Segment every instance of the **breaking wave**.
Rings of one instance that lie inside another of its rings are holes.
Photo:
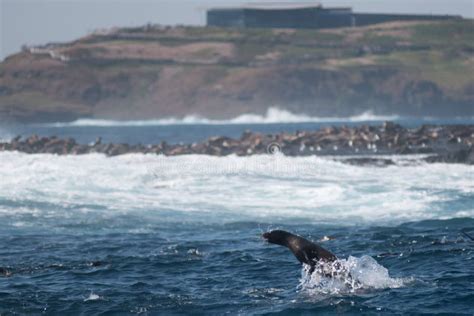
[[[13,136],[9,131],[5,129],[0,126],[0,142],[5,142],[10,141],[13,137]]]
[[[47,126],[59,127],[78,126],[147,126],[170,125],[192,125],[201,124],[212,125],[235,124],[265,124],[288,123],[326,122],[359,122],[374,121],[397,120],[401,118],[396,115],[381,116],[375,115],[370,111],[351,117],[316,117],[303,114],[297,114],[281,109],[274,107],[270,107],[264,115],[252,114],[243,114],[231,119],[225,120],[215,120],[196,115],[190,115],[183,118],[172,118],[174,117],[159,119],[126,121],[93,119],[81,119],[67,123],[55,123],[47,124]]]
[[[360,290],[380,289],[391,288],[398,288],[414,281],[414,278],[394,278],[390,277],[388,269],[377,263],[377,261],[369,256],[365,255],[359,258],[351,256],[347,259],[340,259],[331,263],[321,263],[314,273],[309,273],[310,269],[308,265],[303,266],[299,287],[300,291],[310,296],[316,296],[321,294],[332,295],[346,293],[355,293]],[[324,270],[323,275],[319,270]]]
[[[456,164],[417,164],[406,166],[396,165],[383,168],[346,165],[328,158],[310,157],[263,156],[240,157],[235,156],[219,157],[196,155],[169,157],[139,154],[130,154],[111,158],[98,154],[91,154],[79,156],[60,156],[45,154],[32,155],[13,152],[2,152],[0,156],[0,187],[0,218],[7,218],[15,225],[37,224],[40,218],[55,225],[55,218],[83,217],[87,221],[98,220],[102,217],[113,217],[118,214],[138,215],[144,217],[166,215],[171,220],[187,214],[189,220],[227,221],[271,218],[272,222],[293,219],[321,223],[347,223],[351,225],[362,223],[398,223],[415,220],[432,219],[443,219],[474,216],[472,205],[474,188],[471,166]],[[12,214],[20,216],[16,220]]]

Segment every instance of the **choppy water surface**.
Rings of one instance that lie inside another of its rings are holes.
[[[308,131],[315,130],[329,126],[355,126],[365,124],[380,125],[387,120],[391,120],[408,128],[415,128],[425,124],[474,124],[474,117],[443,119],[421,118],[405,118],[394,116],[374,116],[369,113],[347,118],[322,118],[297,115],[288,112],[275,109],[271,109],[265,116],[250,114],[243,115],[230,120],[214,121],[202,118],[188,117],[181,119],[171,119],[136,121],[109,121],[89,119],[83,119],[68,123],[57,123],[26,125],[12,125],[0,124],[0,141],[10,139],[18,135],[27,136],[34,134],[42,136],[52,136],[71,137],[80,143],[87,143],[95,141],[99,135],[104,142],[136,144],[156,144],[162,141],[170,143],[184,143],[201,142],[212,136],[224,136],[236,138],[240,137],[244,131],[249,130],[254,132],[267,133],[294,132],[303,130]]]
[[[386,167],[362,167],[343,164],[330,158],[273,156],[229,157],[188,156],[170,157],[136,154],[109,158],[95,154],[78,156],[29,155],[11,152],[0,153],[0,267],[6,268],[7,276],[0,277],[0,314],[202,314],[279,314],[283,315],[360,313],[367,314],[398,314],[439,313],[472,315],[474,311],[474,243],[461,232],[474,233],[474,167],[465,165],[412,163],[399,156],[397,165]],[[317,241],[335,253],[358,281],[357,286],[347,285],[345,281],[309,276],[287,249],[264,243],[260,237],[262,232],[276,228],[285,229]]]

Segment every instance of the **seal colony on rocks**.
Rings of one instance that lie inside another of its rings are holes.
[[[23,139],[19,136],[8,142],[0,143],[0,151],[16,151],[28,153],[46,153],[62,155],[75,155],[91,153],[102,153],[108,156],[113,156],[131,153],[141,153],[160,154],[168,156],[191,154],[200,154],[218,156],[224,156],[234,154],[240,156],[248,156],[256,154],[273,154],[277,152],[289,156],[307,156],[314,155],[347,156],[347,163],[362,165],[366,164],[383,166],[393,164],[393,160],[367,158],[367,155],[389,155],[426,154],[430,156],[423,159],[428,162],[442,162],[474,164],[474,125],[424,125],[418,128],[410,129],[392,122],[386,122],[381,126],[329,127],[314,131],[298,131],[294,133],[264,134],[247,131],[238,139],[222,136],[212,137],[201,143],[185,144],[169,144],[164,142],[154,145],[132,145],[121,143],[103,143],[100,138],[94,142],[87,145],[79,144],[72,138],[42,137],[35,135]]]

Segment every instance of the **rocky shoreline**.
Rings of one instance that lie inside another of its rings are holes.
[[[102,143],[101,138],[90,144],[78,144],[73,138],[41,137],[35,135],[25,138],[18,136],[8,142],[0,143],[0,151],[16,151],[35,154],[44,153],[63,155],[78,155],[92,153],[101,153],[111,157],[131,153],[161,154],[167,156],[198,154],[218,156],[224,156],[234,154],[240,156],[247,156],[259,154],[274,154],[278,152],[288,156],[306,156],[313,155],[346,157],[343,161],[354,164],[387,165],[394,163],[390,158],[379,157],[385,155],[427,154],[422,159],[427,162],[438,162],[474,164],[474,125],[424,125],[415,129],[409,129],[392,122],[386,122],[380,126],[336,127],[329,127],[313,131],[299,131],[295,133],[283,133],[268,135],[246,131],[237,139],[222,136],[212,137],[201,143],[185,144],[170,144],[163,142],[153,145],[133,145],[122,143]]]

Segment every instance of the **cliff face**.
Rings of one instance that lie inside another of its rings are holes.
[[[329,30],[235,29],[191,27],[119,29],[101,34],[93,34],[70,43],[46,45],[42,47],[28,48],[7,58],[0,66],[0,118],[25,122],[38,121],[61,121],[87,117],[115,119],[145,119],[196,114],[212,118],[227,118],[246,113],[263,113],[270,107],[279,107],[293,112],[324,116],[343,116],[357,114],[368,110],[381,114],[444,116],[474,115],[474,41],[473,22],[463,21],[389,23],[370,27]]]

